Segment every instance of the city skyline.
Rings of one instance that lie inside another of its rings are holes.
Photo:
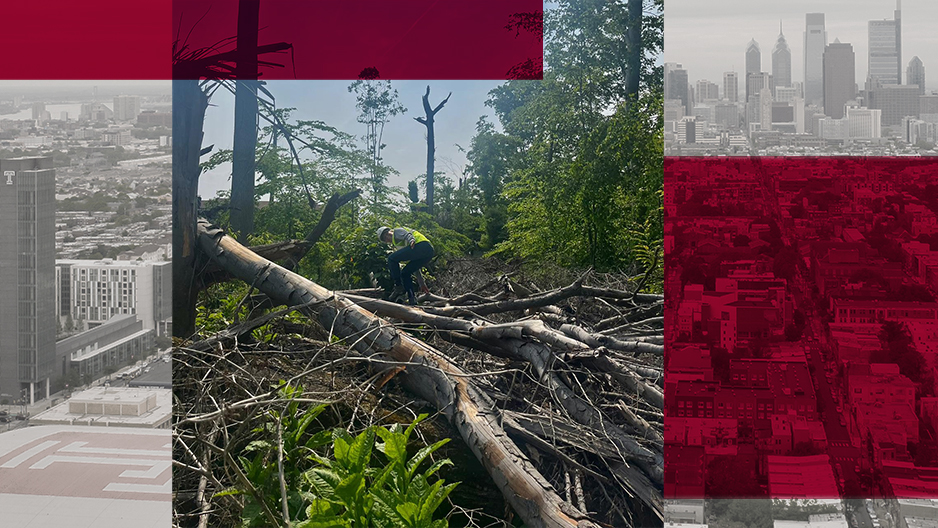
[[[771,53],[778,37],[780,25],[791,52],[792,82],[804,82],[804,34],[806,13],[824,12],[828,44],[836,39],[852,45],[856,56],[857,83],[862,87],[868,72],[868,23],[873,20],[892,20],[897,5],[891,0],[881,0],[858,3],[839,0],[818,5],[804,0],[795,0],[779,7],[771,6],[758,12],[739,0],[721,0],[705,3],[691,2],[687,0],[670,0],[665,6],[665,62],[679,62],[687,69],[690,83],[703,79],[713,82],[720,82],[725,71],[741,72],[742,81],[746,67],[745,53],[750,42],[755,39],[762,51],[762,71],[772,72]],[[926,91],[938,89],[938,78],[928,72],[938,72],[938,39],[929,23],[938,19],[938,5],[922,0],[906,0],[902,5],[902,55],[900,63],[905,84],[905,70],[913,56],[918,56],[922,60],[926,74]],[[748,28],[747,33],[713,31],[718,26]]]

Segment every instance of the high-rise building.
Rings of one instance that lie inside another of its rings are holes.
[[[680,100],[670,99],[664,99],[664,120],[667,122],[672,122],[680,121],[684,116],[685,109]]]
[[[698,102],[702,102],[710,100],[719,100],[719,86],[715,83],[705,80],[697,80],[696,96],[695,100]]]
[[[757,42],[753,38],[747,45],[745,56],[745,60],[746,70],[745,68],[746,84],[747,90],[745,95],[748,101],[749,96],[754,93],[758,93],[758,91],[754,92],[749,92],[749,83],[748,78],[753,74],[757,74],[762,71],[761,64],[761,50]]]
[[[910,61],[907,68],[906,79],[906,84],[911,85],[919,85],[920,94],[924,94],[925,88],[925,71],[923,63],[918,56],[914,56]]]
[[[760,103],[759,113],[760,119],[760,129],[763,131],[768,131],[772,130],[772,115],[773,101],[771,89],[768,87],[763,87],[759,93]]]
[[[55,337],[56,333],[54,280],[55,252],[55,173],[51,157],[0,159],[0,249],[0,358],[0,400],[27,399],[30,403],[49,395],[51,379],[55,370]]]
[[[852,45],[848,43],[842,43],[835,38],[835,42],[826,47],[823,57],[824,114],[838,120],[844,116],[844,105],[856,97],[855,56]]]
[[[723,77],[723,92],[725,100],[731,102],[738,102],[738,74],[734,70],[729,72],[724,72]]]
[[[823,104],[824,91],[823,82],[824,69],[823,64],[823,57],[827,41],[827,33],[825,29],[825,19],[823,13],[807,13],[806,18],[806,23],[804,35],[804,94],[806,105],[812,105],[819,106]]]
[[[767,87],[770,91],[770,95],[774,90],[775,86],[774,77],[767,72],[757,72],[747,76],[747,92],[750,97],[755,96],[761,97],[761,90]]]
[[[41,102],[36,102],[32,104],[31,109],[32,120],[42,120],[43,115],[46,110],[45,104]]]
[[[931,94],[919,95],[919,116],[928,115],[938,115],[938,94]]]
[[[901,84],[901,42],[900,9],[899,0],[897,0],[894,20],[874,20],[868,22],[868,35],[869,41],[868,54],[868,75],[874,86],[877,82],[881,84]]]
[[[140,98],[137,96],[128,96],[120,95],[114,97],[114,119],[117,121],[127,121],[134,120],[140,112]]]
[[[912,85],[902,85],[889,84],[875,86],[869,93],[869,99],[868,108],[882,109],[882,126],[893,126],[900,125],[904,117],[918,117],[920,110],[920,96],[918,86]]]
[[[691,111],[687,71],[679,64],[673,63],[666,76],[667,85],[667,90],[665,94],[665,99],[673,99],[680,100],[685,109],[685,114]]]
[[[791,51],[782,32],[781,21],[780,24],[780,32],[774,49],[772,53],[772,73],[775,80],[776,87],[790,87],[792,83],[791,72]]]
[[[739,109],[737,103],[718,103],[714,109],[714,123],[719,125],[724,130],[733,130],[739,128]]]

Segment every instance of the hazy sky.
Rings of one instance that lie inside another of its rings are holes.
[[[98,87],[99,96],[103,98],[117,94],[162,95],[169,95],[171,91],[171,81],[167,80],[16,80],[0,80],[0,97],[9,98],[16,96],[23,96],[26,101],[32,101],[38,99],[44,99],[48,101],[59,100],[64,98],[76,100],[91,100],[94,86]]]
[[[488,91],[504,81],[392,81],[407,112],[392,119],[384,128],[383,143],[387,145],[383,153],[385,162],[399,171],[400,175],[391,178],[390,184],[406,188],[406,182],[426,172],[426,152],[425,127],[412,118],[424,115],[421,99],[429,83],[431,88],[430,101],[434,107],[452,90],[452,96],[443,109],[435,116],[436,170],[452,174],[451,165],[461,171],[465,163],[465,156],[455,147],[456,143],[468,150],[479,116],[489,114],[491,123],[498,122],[490,108],[484,106]],[[346,90],[352,81],[269,81],[267,88],[276,97],[277,107],[295,107],[291,120],[320,120],[345,132],[358,136],[365,134],[365,126],[357,122],[358,111],[355,107],[355,96]],[[215,149],[231,149],[233,140],[234,98],[229,92],[220,89],[213,97],[206,115],[203,146],[215,144]],[[203,174],[200,181],[200,194],[206,199],[214,196],[218,190],[230,189],[230,164],[226,164],[209,173]]]
[[[803,65],[805,13],[825,13],[825,24],[829,44],[836,39],[853,45],[856,61],[857,83],[862,87],[868,68],[868,20],[892,19],[896,5],[895,0],[787,0],[783,1],[723,0],[665,0],[665,61],[681,63],[687,71],[690,83],[704,78],[722,85],[723,71],[745,71],[744,53],[748,42],[754,38],[762,50],[762,70],[771,72],[771,54],[779,33],[779,20],[783,25],[783,31],[792,54],[792,80],[798,82],[804,81]],[[927,90],[938,90],[938,0],[902,0],[902,71],[905,84],[905,70],[912,57],[917,55],[924,62]]]

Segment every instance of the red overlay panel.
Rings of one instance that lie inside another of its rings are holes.
[[[4,49],[2,78],[7,79],[126,79],[169,79],[171,74],[170,52],[171,46],[171,3],[167,0],[159,0],[138,2],[125,0],[99,0],[79,2],[72,0],[50,0],[46,1],[11,1],[3,3],[3,28],[0,32],[0,49]]]
[[[827,498],[844,496],[938,497],[937,391],[938,344],[938,159],[916,158],[666,158],[664,163],[666,336],[665,493],[668,498],[734,497]]]
[[[481,0],[470,2],[459,0],[413,0],[406,2],[379,0],[344,2],[317,0],[262,0],[256,8],[257,20],[252,25],[259,28],[257,45],[262,51],[259,59],[268,63],[259,69],[261,79],[356,79],[367,73],[385,79],[471,79],[540,78],[542,47],[541,13],[543,8],[541,0]],[[173,31],[176,48],[190,53],[211,48],[221,53],[234,51],[239,22],[239,7],[249,5],[252,1],[173,0]],[[198,70],[176,67],[175,78],[190,78],[199,75]]]

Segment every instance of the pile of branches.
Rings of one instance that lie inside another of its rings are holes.
[[[380,300],[381,290],[330,291],[246,249],[204,220],[197,229],[202,260],[245,282],[265,297],[264,306],[285,305],[289,308],[253,318],[217,335],[178,347],[174,355],[184,381],[173,378],[177,397],[175,439],[177,516],[220,526],[219,501],[236,501],[232,497],[213,499],[213,493],[242,482],[233,465],[237,447],[248,442],[253,419],[267,407],[280,404],[270,382],[275,379],[300,380],[311,392],[309,401],[342,400],[354,417],[341,425],[357,428],[378,421],[412,419],[418,411],[430,406],[476,457],[513,510],[529,526],[654,526],[662,523],[663,450],[662,295],[642,293],[644,278],[586,273],[568,278],[555,273],[551,284],[532,280],[519,271],[505,273],[489,260],[451,261],[434,281],[434,294],[423,295],[420,306],[409,307]],[[244,346],[243,340],[257,327],[271,324],[292,325],[288,343]],[[305,315],[305,323],[285,322],[288,311]],[[347,381],[337,389],[322,381],[338,377]]]

